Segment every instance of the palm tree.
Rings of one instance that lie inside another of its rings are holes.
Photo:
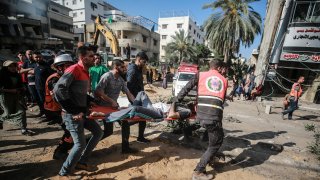
[[[173,41],[167,44],[166,50],[166,54],[173,54],[177,53],[179,58],[179,60],[178,64],[180,63],[183,58],[190,58],[194,57],[194,50],[190,42],[190,36],[186,34],[184,30],[180,30],[175,32],[175,35],[171,36],[173,40]]]
[[[260,15],[248,4],[254,2],[261,0],[217,0],[211,3],[210,3],[203,6],[204,9],[211,8],[214,12],[206,21],[204,25],[204,29],[206,33],[206,37],[208,41],[210,46],[214,49],[220,54],[224,54],[224,60],[226,63],[232,53],[239,53],[240,42],[247,47],[253,43],[255,36],[261,32],[261,23],[262,23]],[[223,11],[215,11],[215,10],[221,9]]]

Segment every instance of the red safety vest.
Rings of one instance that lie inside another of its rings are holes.
[[[301,85],[298,83],[294,83],[292,87],[290,92],[290,96],[295,96],[295,93],[296,89],[295,91],[296,86],[299,86],[298,95],[299,98],[301,96],[303,91],[302,90]]]
[[[51,111],[60,111],[62,110],[60,105],[54,100],[53,96],[50,91],[48,87],[48,82],[53,78],[58,78],[62,77],[57,73],[53,73],[55,74],[50,75],[47,79],[45,86],[45,96],[44,109]]]
[[[204,107],[211,107],[223,110],[223,105],[225,98],[226,90],[228,86],[228,83],[226,78],[221,75],[218,71],[214,70],[210,70],[206,72],[201,72],[199,76],[198,89],[198,106],[199,108]]]

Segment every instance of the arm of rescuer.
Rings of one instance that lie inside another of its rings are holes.
[[[95,97],[97,97],[106,102],[109,102],[113,108],[118,108],[118,103],[109,97],[104,93],[104,89],[107,89],[108,84],[109,78],[110,77],[108,73],[105,73],[100,79],[99,83],[97,84],[95,92],[94,91]]]
[[[175,111],[176,107],[176,103],[181,102],[186,95],[196,86],[198,85],[198,82],[199,78],[197,75],[196,77],[190,80],[181,90],[178,94],[173,100],[173,103],[171,104],[168,116],[168,118],[180,118],[180,117],[179,113]]]
[[[295,102],[298,101],[299,96],[298,95],[298,91],[299,93],[301,86],[300,88],[299,84],[293,84],[295,85],[294,90],[294,100]]]
[[[69,71],[64,73],[60,79],[58,81],[54,87],[54,88],[53,92],[56,100],[66,112],[67,112],[74,115],[82,115],[86,113],[86,111],[87,107],[82,107],[74,103],[75,102],[71,99],[76,97],[71,97],[70,85],[71,85],[74,80],[74,74],[76,74],[77,73],[75,69],[70,69]]]

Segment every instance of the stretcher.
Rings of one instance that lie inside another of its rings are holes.
[[[99,112],[105,114],[102,116],[92,116],[91,113],[90,114],[87,118],[93,120],[101,119],[105,119],[106,115],[111,114],[111,113],[119,111],[119,109],[115,109],[111,107],[101,106],[93,106],[92,108],[91,106],[90,112],[95,112]],[[180,120],[176,118],[169,118],[159,119],[147,118],[137,115],[134,116],[130,118],[126,118],[122,120],[126,120],[130,122],[135,121],[142,121],[155,122],[159,122],[164,120],[167,121],[171,121]],[[196,115],[194,114],[193,114],[187,119],[191,120],[195,120],[196,119]]]

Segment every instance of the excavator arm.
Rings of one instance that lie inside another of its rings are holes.
[[[120,53],[118,40],[112,30],[106,25],[101,23],[101,19],[98,15],[95,21],[95,31],[93,39],[94,39],[93,44],[96,45],[97,45],[98,38],[100,33],[101,32],[105,38],[109,41],[110,46],[112,50],[112,53],[116,55],[116,56],[120,56]]]

